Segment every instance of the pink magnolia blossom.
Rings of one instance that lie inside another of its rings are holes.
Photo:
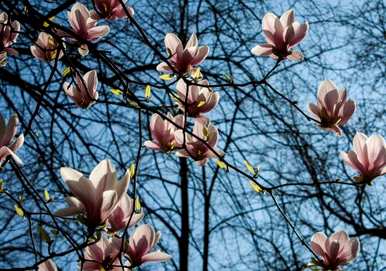
[[[165,152],[173,151],[175,148],[179,147],[175,139],[175,132],[178,128],[172,123],[168,120],[163,118],[157,114],[153,114],[151,118],[150,124],[150,128],[152,140],[149,140],[144,143],[144,146],[148,148]],[[179,115],[172,117],[169,113],[167,117],[173,121],[173,122],[181,127],[184,125],[184,115]]]
[[[353,140],[353,150],[348,152],[341,152],[341,157],[346,164],[350,166],[360,174],[356,179],[359,183],[369,183],[375,178],[386,174],[386,145],[385,141],[383,137],[379,135],[373,135],[369,137],[362,133],[357,132]]]
[[[165,37],[165,45],[167,49],[169,56],[168,63],[169,61],[170,66],[165,62],[160,63],[157,67],[157,71],[168,73],[172,73],[176,72],[181,75],[191,72],[193,68],[200,64],[204,61],[208,54],[209,50],[208,46],[198,46],[198,40],[195,34],[192,34],[188,42],[184,47],[180,39],[176,35],[172,33],[168,33]]]
[[[116,207],[109,217],[107,221],[108,226],[109,230],[115,232],[123,229],[127,226],[129,227],[139,222],[143,217],[143,212],[137,213],[134,210],[134,200],[125,194],[121,199]]]
[[[39,35],[35,45],[32,45],[30,48],[32,55],[36,58],[42,60],[47,60],[49,61],[62,58],[63,54],[63,50],[60,47],[60,45],[54,37],[47,33],[43,32],[42,31]]]
[[[332,234],[328,239],[325,234],[320,232],[314,234],[311,240],[311,247],[315,254],[319,255],[321,259],[318,264],[326,270],[341,270],[341,266],[346,264],[355,259],[359,252],[359,240],[356,238],[349,238],[346,232],[342,231],[339,231]]]
[[[71,27],[77,38],[82,39],[79,41],[85,40],[91,42],[95,42],[109,33],[110,29],[109,26],[105,25],[101,26],[97,26],[97,20],[92,18],[92,14],[87,8],[87,7],[82,4],[77,2],[73,5],[71,10],[68,14],[68,19]],[[88,48],[87,44],[81,44],[79,49],[79,53],[83,56],[88,54]]]
[[[19,164],[23,164],[21,160],[15,153],[24,143],[24,138],[23,133],[16,138],[18,119],[16,115],[12,116],[7,125],[0,113],[0,165],[10,155],[14,161]]]
[[[103,160],[93,169],[88,179],[81,173],[73,169],[66,167],[61,168],[61,175],[73,195],[65,199],[70,206],[56,212],[56,215],[61,216],[71,216],[79,214],[84,215],[86,224],[91,227],[95,227],[104,224],[126,192],[129,184],[129,173],[125,174],[121,181],[118,181],[116,177],[116,172],[113,166],[109,160]]]
[[[122,5],[119,0],[93,0],[94,5],[95,9],[91,12],[93,20],[94,19],[98,19],[102,18],[114,20],[115,19],[123,18],[127,17],[125,10],[125,9]],[[126,6],[126,8],[130,16],[134,16],[134,11],[132,7],[128,6]],[[123,4],[127,2],[127,0],[123,0]]]
[[[75,82],[70,83],[66,81],[63,85],[63,89],[67,94],[79,107],[83,108],[87,108],[91,106],[91,105],[95,103],[99,96],[97,90],[98,80],[96,71],[94,70],[88,72],[81,78],[77,72],[75,78]]]
[[[101,26],[97,26],[97,20],[91,18],[91,14],[87,7],[82,4],[78,2],[73,5],[71,10],[68,14],[68,19],[71,27],[74,32],[82,39],[93,42],[99,39],[108,34],[109,30],[109,26],[105,25]]]
[[[6,51],[8,54],[15,55],[17,54],[17,51],[11,48],[11,47],[16,41],[20,31],[20,24],[18,21],[14,20],[13,21],[9,19],[7,14],[5,12],[1,12],[0,15],[0,51]]]
[[[334,83],[329,80],[325,80],[320,83],[318,91],[317,104],[309,103],[308,109],[311,114],[314,118],[320,122],[320,127],[324,129],[329,130],[341,135],[341,127],[348,122],[355,110],[356,106],[354,101],[350,99],[348,101],[346,90],[338,90]]]
[[[157,262],[169,260],[171,256],[161,251],[157,251],[151,252],[158,242],[160,238],[160,232],[156,232],[151,225],[145,224],[138,227],[130,238],[125,248],[125,252],[128,256],[132,267],[135,267],[147,262]]]
[[[187,85],[183,79],[180,79],[177,83],[177,92],[179,100],[177,102],[180,109],[183,111],[187,110],[187,115],[193,117],[197,117],[204,113],[206,113],[210,111],[218,104],[220,96],[218,93],[212,91],[209,87],[205,87],[194,85],[190,85],[187,91]],[[208,80],[202,80],[197,83],[200,85],[204,85],[209,86]],[[187,105],[185,107],[185,100]],[[186,98],[187,92],[188,94]]]
[[[84,255],[85,253],[85,260],[82,270],[87,271],[99,271],[103,270],[110,271],[114,271],[129,270],[126,268],[122,269],[119,258],[120,250],[122,244],[121,239],[116,238],[110,239],[105,238],[107,237],[102,237],[99,241],[85,248]]]
[[[185,148],[177,152],[177,155],[181,157],[189,157],[193,159],[200,165],[204,165],[209,158],[218,157],[212,150],[213,149],[220,155],[224,154],[222,152],[216,149],[218,138],[218,131],[209,121],[206,117],[195,118],[195,123],[193,129],[193,134],[199,138],[197,138],[180,129],[175,132],[176,142],[182,146],[183,146],[184,142],[184,135],[185,137]],[[197,139],[200,138],[201,140]]]
[[[43,262],[44,263],[39,264],[38,269],[38,271],[57,271],[57,267],[55,263],[50,259]]]
[[[307,34],[309,26],[307,22],[301,24],[295,20],[293,9],[286,12],[279,18],[269,11],[263,18],[262,23],[262,29],[267,42],[266,44],[258,45],[251,50],[254,55],[261,56],[269,56],[275,59],[280,59],[287,58],[293,60],[301,60],[303,57],[301,53],[290,50],[302,41]]]

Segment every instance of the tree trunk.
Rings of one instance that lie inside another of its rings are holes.
[[[181,191],[180,189],[181,195],[181,233],[179,243],[179,247],[180,255],[179,259],[180,263],[180,271],[188,271],[188,266],[189,260],[188,262],[189,252],[189,235],[190,231],[189,224],[189,202],[188,179],[188,166],[186,158],[180,158],[180,167]]]

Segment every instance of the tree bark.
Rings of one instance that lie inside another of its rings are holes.
[[[181,184],[180,182],[181,202],[181,233],[179,241],[180,259],[179,258],[180,266],[180,271],[188,271],[189,255],[189,235],[190,231],[189,222],[189,201],[188,178],[188,166],[186,158],[180,158],[180,176]]]

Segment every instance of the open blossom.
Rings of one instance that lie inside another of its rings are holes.
[[[222,155],[222,152],[216,149],[218,138],[218,132],[216,128],[212,125],[206,117],[202,117],[195,119],[193,130],[193,134],[199,138],[195,137],[182,130],[177,130],[175,133],[176,140],[182,147],[184,143],[184,135],[185,137],[185,148],[178,151],[177,155],[181,157],[189,157],[195,160],[200,165],[204,165],[209,158],[217,157],[217,155],[211,150],[215,150],[219,155]]]
[[[78,2],[73,5],[71,10],[68,14],[68,19],[72,29],[80,38],[91,42],[96,41],[107,34],[108,34],[109,30],[109,26],[105,25],[101,26],[97,26],[97,20],[91,18],[91,14],[87,7],[82,4]]]
[[[151,251],[156,245],[160,239],[160,232],[156,232],[152,226],[147,224],[145,224],[138,227],[130,238],[125,247],[124,252],[128,255],[131,266],[135,267],[147,262],[157,262],[169,260],[171,256],[165,253],[160,251],[156,251],[152,252]]]
[[[60,47],[60,45],[54,37],[47,33],[43,32],[41,32],[38,37],[37,42],[36,40],[35,44],[30,47],[31,52],[34,57],[41,60],[45,60],[49,61],[62,58],[63,54],[63,50]]]
[[[314,234],[311,240],[311,247],[315,254],[317,254],[321,259],[319,265],[326,270],[340,270],[341,266],[346,264],[353,260],[357,257],[359,250],[359,240],[356,238],[349,238],[346,232],[342,231],[339,231],[332,234],[328,239],[325,234],[320,232]]]
[[[99,96],[97,90],[98,80],[96,71],[94,70],[88,72],[81,78],[77,72],[75,78],[75,82],[66,82],[62,85],[64,90],[67,94],[79,107],[83,108],[87,108],[91,106],[97,100]]]
[[[172,151],[179,146],[175,139],[175,132],[178,128],[172,123],[168,120],[163,118],[156,113],[152,115],[150,123],[150,129],[152,140],[149,140],[144,143],[144,146],[148,148],[161,151],[166,152]],[[183,127],[184,123],[184,115],[178,115],[173,117],[168,113],[168,118],[181,127]]]
[[[125,229],[126,226],[130,227],[130,226],[134,225],[140,221],[143,217],[143,212],[137,213],[134,210],[134,200],[125,194],[121,199],[116,207],[109,217],[107,221],[108,226],[109,230],[114,232],[120,230]]]
[[[114,20],[115,19],[123,18],[127,17],[125,10],[125,7],[121,4],[119,0],[93,0],[95,10],[91,11],[91,15],[93,19],[98,19],[102,18]],[[126,5],[126,9],[129,15],[132,16],[134,15],[134,11],[132,7]],[[127,0],[123,0],[123,4],[127,2]]]
[[[10,48],[16,41],[20,31],[20,24],[18,21],[14,20],[10,20],[5,12],[1,12],[0,15],[0,51],[5,51],[10,54],[17,54],[17,51],[11,48]]]
[[[303,57],[301,53],[290,50],[302,41],[307,34],[309,26],[307,22],[301,24],[295,20],[293,9],[286,12],[279,18],[269,11],[263,18],[262,23],[262,29],[267,42],[266,44],[258,45],[251,50],[254,55],[261,56],[270,56],[275,59],[280,59],[287,58],[293,60],[301,60]]]
[[[16,138],[18,119],[16,115],[12,115],[7,125],[1,114],[0,115],[0,165],[10,155],[14,161],[19,164],[23,164],[21,160],[15,153],[24,143],[24,136],[21,134]]]
[[[97,20],[92,18],[92,14],[87,8],[87,7],[82,4],[77,2],[73,5],[71,10],[68,14],[68,19],[73,32],[78,36],[74,37],[91,42],[95,42],[109,33],[110,29],[108,25],[97,26]],[[87,44],[81,44],[78,50],[81,55],[83,56],[88,54],[88,48]],[[72,37],[71,40],[75,40]]]
[[[325,80],[320,83],[318,91],[317,104],[309,103],[308,109],[314,118],[320,122],[320,126],[321,128],[335,132],[339,135],[342,133],[341,128],[351,117],[355,110],[356,106],[354,101],[350,99],[348,101],[346,90],[338,90],[334,83],[329,80]]]
[[[57,271],[57,268],[55,262],[50,259],[44,262],[40,264],[39,263],[38,270],[39,271]]]
[[[103,270],[108,271],[113,271],[126,270],[128,268],[122,269],[119,258],[120,251],[121,245],[121,239],[116,238],[110,239],[105,238],[107,237],[102,237],[99,241],[85,248],[84,255],[85,253],[85,260],[82,270],[87,271],[99,271]]]
[[[211,111],[218,103],[220,96],[218,93],[214,92],[208,87],[199,86],[195,85],[190,85],[187,91],[187,85],[183,79],[180,79],[177,84],[178,103],[179,108],[183,111],[187,110],[187,115],[193,117],[197,117],[204,113]],[[200,85],[204,85],[208,86],[209,84],[207,80],[202,80],[197,83]]]
[[[157,67],[157,71],[168,73],[173,73],[175,72],[182,75],[186,73],[191,72],[193,68],[200,64],[204,61],[208,54],[209,50],[208,46],[198,46],[198,40],[195,34],[192,34],[188,42],[184,47],[180,39],[176,35],[172,33],[168,33],[165,37],[165,45],[167,49],[169,57],[168,59],[168,63],[164,62],[160,63]]]
[[[73,169],[66,167],[61,168],[61,175],[73,195],[65,199],[70,206],[56,212],[56,215],[61,216],[71,216],[79,214],[83,214],[87,225],[91,227],[95,227],[105,223],[107,219],[112,213],[127,190],[129,182],[129,173],[125,174],[121,181],[118,181],[116,177],[116,172],[113,166],[109,160],[103,160],[93,169],[88,179],[81,173]]]
[[[372,135],[368,138],[364,133],[357,132],[353,140],[353,150],[348,152],[341,152],[341,157],[346,164],[350,166],[360,174],[356,179],[359,183],[369,183],[375,178],[386,174],[386,145],[385,141],[383,137],[379,135]]]

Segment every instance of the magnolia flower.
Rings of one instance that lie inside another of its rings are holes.
[[[62,58],[63,54],[63,52],[60,47],[60,45],[55,38],[50,35],[50,34],[43,32],[41,32],[38,37],[37,42],[36,40],[36,45],[32,45],[30,48],[32,55],[36,58],[42,60],[47,60],[49,61]]]
[[[150,129],[152,140],[147,140],[149,141],[144,142],[144,146],[151,149],[158,150],[165,152],[168,152],[173,150],[179,146],[175,139],[175,132],[178,128],[172,123],[168,119],[163,120],[161,116],[157,114],[153,114],[151,118],[150,125]],[[179,115],[172,117],[169,113],[167,117],[173,121],[173,122],[181,127],[184,125],[184,115]]]
[[[129,222],[128,227],[134,225],[140,221],[143,217],[143,212],[137,213],[134,210],[134,200],[125,194],[121,199],[116,207],[109,217],[107,221],[108,226],[110,231],[118,231],[125,228]]]
[[[85,253],[85,262],[82,270],[87,271],[99,271],[103,270],[108,271],[114,271],[127,270],[127,268],[122,269],[119,258],[120,250],[122,242],[121,239],[115,238],[111,240],[102,237],[99,241],[85,248],[84,255]]]
[[[91,17],[91,12],[87,8],[87,7],[82,4],[77,2],[73,5],[71,10],[68,14],[68,19],[71,27],[73,31],[77,36],[76,38],[80,38],[81,40],[85,40],[91,42],[95,42],[109,33],[109,26],[105,25],[101,26],[97,26],[97,21]],[[79,49],[79,53],[83,56],[88,53],[88,48],[86,44],[81,44]]]
[[[208,54],[209,50],[208,46],[198,47],[198,40],[195,34],[192,34],[188,42],[184,47],[180,39],[176,35],[172,33],[168,33],[165,37],[165,45],[167,49],[169,56],[168,63],[164,62],[160,63],[157,67],[157,71],[168,73],[173,73],[175,72],[182,75],[186,73],[191,72],[194,67],[200,64],[204,61]]]
[[[343,231],[339,231],[332,234],[328,239],[325,234],[320,232],[314,234],[311,240],[311,247],[314,252],[322,258],[317,264],[322,267],[326,270],[341,270],[340,266],[348,263],[357,257],[359,250],[359,241],[357,238],[353,238],[349,239],[347,233]]]
[[[342,133],[341,128],[351,117],[355,110],[355,103],[352,99],[347,100],[347,94],[345,89],[338,90],[332,81],[326,80],[320,83],[318,91],[317,104],[309,103],[308,109],[314,118],[320,122],[320,126],[321,128],[335,132],[339,135]]]
[[[71,27],[74,32],[82,39],[89,41],[96,41],[107,34],[108,34],[109,30],[109,26],[105,25],[101,26],[96,26],[97,20],[91,18],[90,12],[87,7],[82,4],[78,2],[73,5],[71,10],[68,14],[68,19]]]
[[[373,135],[369,137],[362,133],[357,132],[353,140],[353,151],[345,152],[341,152],[341,157],[345,163],[350,166],[360,174],[356,179],[359,183],[366,183],[370,182],[377,177],[381,176],[386,174],[386,145],[385,141],[383,137],[379,135]]]
[[[21,160],[15,153],[24,143],[24,138],[23,133],[16,138],[18,119],[16,115],[12,116],[7,125],[0,113],[0,165],[10,155],[14,161],[19,164],[23,164]]]
[[[150,252],[153,248],[158,242],[160,238],[160,232],[156,232],[151,225],[144,224],[144,225],[139,226],[126,244],[125,250],[124,252],[128,255],[130,263],[134,267],[138,266],[146,262],[157,262],[169,260],[171,256],[165,253],[160,251]]]
[[[39,264],[38,269],[38,271],[57,271],[57,268],[55,263],[50,259],[47,260],[43,262],[44,263]]]
[[[109,19],[113,20],[114,19],[124,18],[127,17],[125,10],[125,7],[121,4],[119,0],[93,0],[95,10],[91,11],[91,15],[93,19],[98,19],[102,18]],[[128,6],[126,6],[127,11],[130,16],[134,16],[134,11],[132,7]],[[127,2],[127,0],[123,0],[123,4]]]
[[[10,54],[15,55],[17,54],[17,51],[11,48],[10,48],[16,41],[20,31],[20,24],[18,21],[14,20],[13,21],[9,19],[7,14],[5,12],[1,12],[0,15],[0,51],[5,51]]]
[[[187,91],[187,85],[183,79],[180,79],[177,83],[178,104],[179,108],[183,111],[187,110],[187,115],[193,117],[197,117],[204,113],[211,111],[218,103],[220,96],[218,93],[214,92],[208,87],[204,87],[195,85],[190,85]],[[198,82],[199,85],[209,86],[208,80],[203,80]]]
[[[301,24],[295,20],[293,10],[289,10],[282,15],[279,20],[277,16],[270,12],[263,17],[262,24],[262,29],[267,42],[266,44],[258,45],[251,50],[252,54],[259,56],[269,56],[275,59],[280,59],[287,58],[293,60],[301,60],[303,57],[301,53],[290,50],[303,40],[307,33],[309,26],[307,22]]]
[[[117,181],[115,169],[109,160],[103,160],[93,169],[88,179],[81,173],[73,169],[66,167],[61,168],[61,173],[62,177],[74,196],[66,197],[69,207],[63,209],[56,212],[56,215],[61,216],[71,216],[79,214],[84,215],[86,224],[91,227],[95,227],[105,223],[107,219],[112,213],[127,190],[130,176],[127,172],[121,181]]]
[[[193,129],[193,133],[196,137],[193,136],[187,133],[182,130],[177,130],[175,133],[176,142],[182,146],[183,146],[185,140],[185,149],[177,151],[177,155],[181,157],[190,157],[196,161],[200,165],[204,165],[209,158],[218,157],[212,150],[212,149],[216,151],[219,155],[222,155],[222,152],[216,149],[218,138],[218,132],[216,128],[210,123],[208,119],[204,117],[199,118],[195,119],[195,123]]]
[[[75,82],[72,83],[66,82],[62,85],[64,90],[67,94],[79,107],[83,108],[87,108],[91,106],[97,100],[99,96],[97,90],[98,81],[96,69],[88,72],[81,78],[77,72],[75,78]]]

